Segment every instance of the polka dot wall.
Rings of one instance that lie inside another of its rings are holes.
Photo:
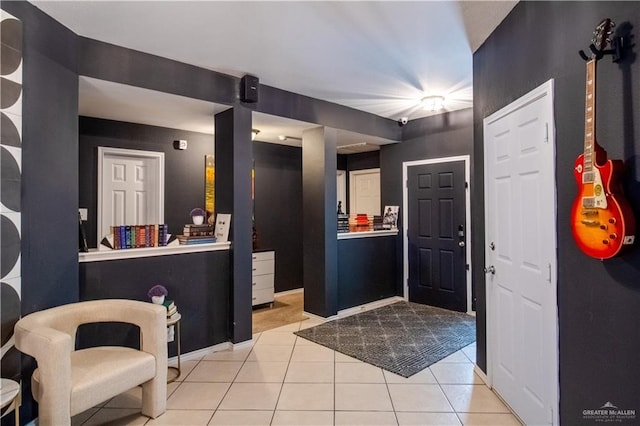
[[[20,380],[20,355],[13,344],[13,328],[20,316],[21,308],[21,264],[20,260],[21,240],[21,204],[22,130],[23,59],[22,22],[4,11],[0,10],[0,104],[0,134],[0,205],[1,223],[0,233],[1,311],[1,355],[2,377]]]

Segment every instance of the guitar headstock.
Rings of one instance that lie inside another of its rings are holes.
[[[615,23],[609,18],[604,18],[598,25],[595,29],[593,33],[592,43],[599,51],[603,51],[608,47],[611,42],[611,38],[610,37],[613,33],[613,28],[615,27]]]

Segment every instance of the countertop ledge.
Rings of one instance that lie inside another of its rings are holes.
[[[187,245],[175,245],[163,247],[156,247],[113,250],[102,250],[92,249],[88,252],[83,252],[79,253],[79,263],[127,259],[184,254],[223,250],[229,250],[231,242],[218,242],[214,243]]]
[[[390,236],[394,236],[398,234],[398,229],[393,229],[391,230],[364,231],[358,232],[338,233],[337,236],[338,240],[347,239],[362,238],[375,237]]]

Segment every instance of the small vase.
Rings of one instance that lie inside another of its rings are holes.
[[[198,225],[199,225],[203,224],[204,220],[204,216],[198,215],[192,217],[193,223],[193,224]]]
[[[163,304],[164,300],[165,300],[165,296],[163,295],[159,296],[152,296],[152,303],[157,304]]]

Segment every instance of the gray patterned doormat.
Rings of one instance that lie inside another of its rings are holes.
[[[347,355],[407,378],[477,340],[476,339],[475,317],[463,313],[407,302],[400,302],[318,325],[295,333],[299,336]]]

